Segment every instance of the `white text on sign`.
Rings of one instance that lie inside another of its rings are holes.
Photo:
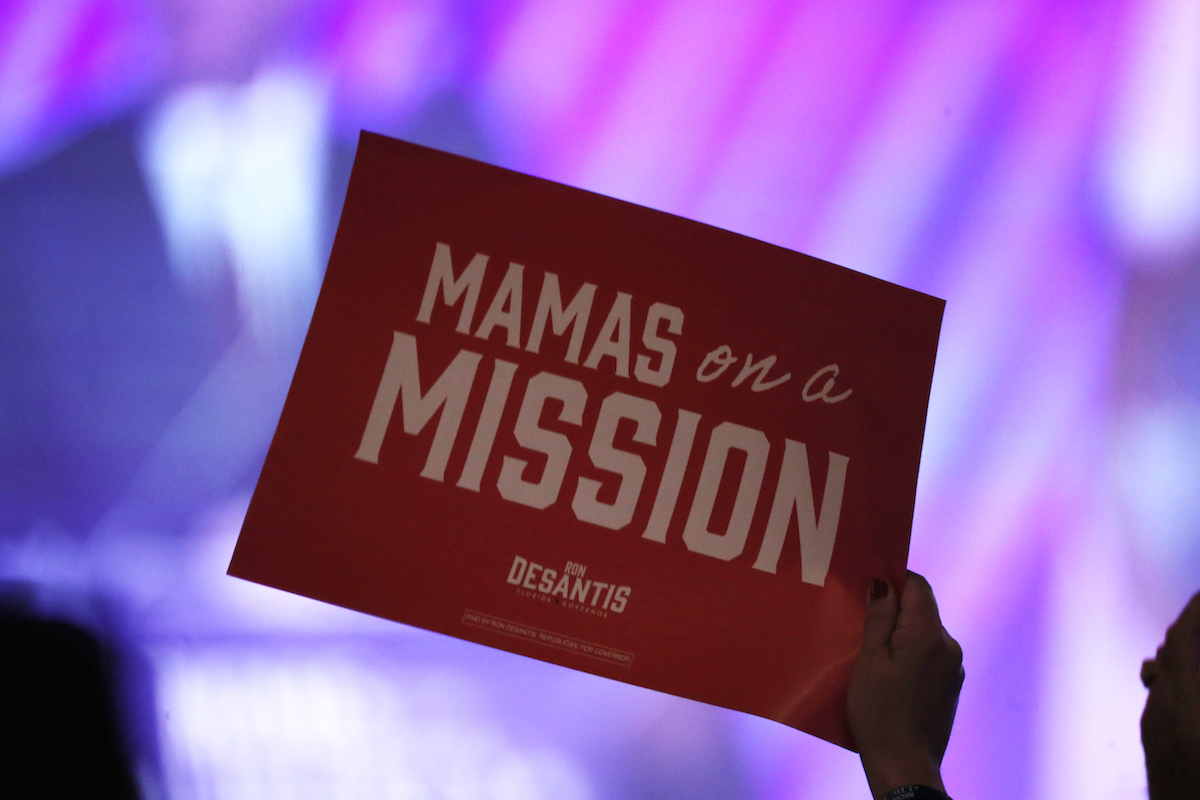
[[[753,568],[774,574],[792,519],[799,531],[802,581],[823,587],[835,544],[849,458],[831,451],[819,515],[815,507],[806,444],[786,438],[781,443],[782,461],[774,492],[762,493],[771,444],[763,431],[726,421],[711,428],[698,481],[690,499],[679,496],[702,415],[684,409],[668,410],[674,426],[643,539],[664,543],[677,507],[688,509],[681,538],[690,551],[729,562],[744,552],[757,506],[770,497],[770,512]],[[420,476],[443,483],[483,355],[462,348],[437,379],[422,392],[417,338],[396,330],[355,458],[375,464],[398,402],[405,434],[418,435],[436,415],[439,420]],[[502,499],[542,510],[560,501],[574,447],[567,435],[538,426],[547,401],[561,403],[558,422],[580,427],[588,402],[595,402],[583,382],[542,370],[523,379],[513,435],[521,447],[546,457],[539,479],[525,480],[527,460],[505,454],[495,484]],[[664,411],[652,400],[616,391],[599,400],[598,414],[587,452],[593,466],[620,478],[615,499],[600,501],[600,481],[577,475],[570,503],[576,519],[617,531],[630,525],[646,484],[647,466],[641,455],[617,449],[614,442],[620,420],[634,422],[633,442],[657,448]],[[512,264],[479,325],[472,324],[488,257],[477,254],[459,277],[454,276],[449,247],[439,242],[416,320],[431,324],[439,293],[446,306],[462,303],[455,331],[485,339],[497,328],[504,329],[508,346],[520,351],[522,265]],[[456,486],[479,493],[503,415],[513,394],[519,364],[493,358],[486,396]],[[558,279],[546,272],[532,330],[523,350],[538,353],[548,321],[555,336],[572,335],[563,359],[578,364],[596,286],[586,283],[563,309]],[[633,377],[654,387],[667,385],[676,353],[676,344],[658,335],[663,323],[672,335],[682,332],[683,311],[657,302],[646,313],[642,344],[658,356],[656,365],[646,353],[636,355]],[[595,369],[608,357],[617,376],[629,377],[632,297],[619,292],[601,331],[589,348],[583,366]],[[730,518],[724,533],[710,530],[717,494],[734,450],[745,457]]]

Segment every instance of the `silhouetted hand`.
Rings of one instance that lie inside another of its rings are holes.
[[[1158,648],[1156,657],[1143,662],[1141,676],[1149,692],[1141,721],[1141,733],[1146,763],[1150,800],[1195,800],[1200,797],[1200,593],[1196,593],[1167,632],[1163,645]]]
[[[866,613],[863,642],[850,682],[848,693],[848,718],[871,790],[877,799],[895,787],[916,783],[944,790],[939,768],[948,742],[964,677],[961,648],[942,626],[933,593],[926,579],[909,571],[900,602],[891,587],[877,580]]]

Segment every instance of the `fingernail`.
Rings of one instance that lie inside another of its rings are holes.
[[[869,600],[873,602],[879,599],[887,596],[889,589],[888,583],[880,579],[874,579],[870,587]]]

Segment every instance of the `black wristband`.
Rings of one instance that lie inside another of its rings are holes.
[[[921,785],[908,785],[895,788],[884,795],[883,800],[950,800],[946,794],[934,788]]]

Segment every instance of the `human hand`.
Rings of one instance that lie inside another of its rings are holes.
[[[930,584],[921,576],[908,571],[902,599],[884,582],[876,580],[866,612],[863,641],[848,688],[848,718],[873,796],[879,798],[896,787],[912,784],[925,785],[945,791],[939,768],[949,739],[964,675],[961,646],[943,629]]]
[[[1195,800],[1200,797],[1200,591],[1190,601],[1167,632],[1163,645],[1158,648],[1156,657],[1143,662],[1141,677],[1149,692],[1141,721],[1141,735],[1145,756],[1150,800]]]

